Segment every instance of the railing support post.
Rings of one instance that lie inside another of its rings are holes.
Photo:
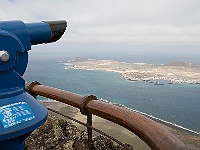
[[[89,101],[96,100],[98,100],[96,96],[92,95],[88,95],[90,96],[86,96],[82,98],[80,106],[80,110],[82,114],[87,116],[87,128],[88,138],[88,142],[89,150],[92,150],[93,146],[92,137],[92,114],[88,112],[85,110],[85,106],[87,105]]]
[[[92,127],[91,129],[92,125],[92,114],[88,113],[87,116],[87,128],[88,136],[88,140],[89,150],[92,150],[93,146],[92,141]]]

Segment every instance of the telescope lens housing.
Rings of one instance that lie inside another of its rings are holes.
[[[49,43],[54,42],[60,39],[62,35],[63,35],[65,31],[67,26],[67,22],[63,20],[59,21],[44,21],[37,23],[27,23],[26,26],[28,30],[30,38],[31,45],[35,45],[45,43]]]
[[[46,23],[47,23],[51,31],[51,37],[50,42],[54,42],[60,39],[62,35],[63,35],[65,31],[67,26],[67,22],[63,20],[59,21],[42,21]]]

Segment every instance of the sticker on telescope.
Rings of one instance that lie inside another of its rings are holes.
[[[21,123],[29,121],[35,118],[34,114],[31,109],[29,105],[25,102],[17,102],[19,103],[15,103],[7,105],[0,107],[0,119],[4,127],[4,128],[8,128]]]

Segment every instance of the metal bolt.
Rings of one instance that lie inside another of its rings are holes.
[[[5,62],[9,60],[10,56],[8,52],[3,50],[1,51],[0,52],[0,60]]]

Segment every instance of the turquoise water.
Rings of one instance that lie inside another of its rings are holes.
[[[31,61],[24,76],[25,80],[28,82],[34,81],[38,81],[42,84],[58,88],[79,94],[84,95],[88,95],[92,94],[100,98],[107,100],[111,102],[122,104],[132,109],[147,113],[156,117],[179,125],[197,132],[200,132],[200,89],[200,85],[180,84],[176,84],[154,85],[153,83],[145,82],[131,82],[126,80],[117,73],[112,72],[98,71],[77,70],[71,69],[65,69],[65,65],[56,61],[49,61],[45,60],[43,61]]]

